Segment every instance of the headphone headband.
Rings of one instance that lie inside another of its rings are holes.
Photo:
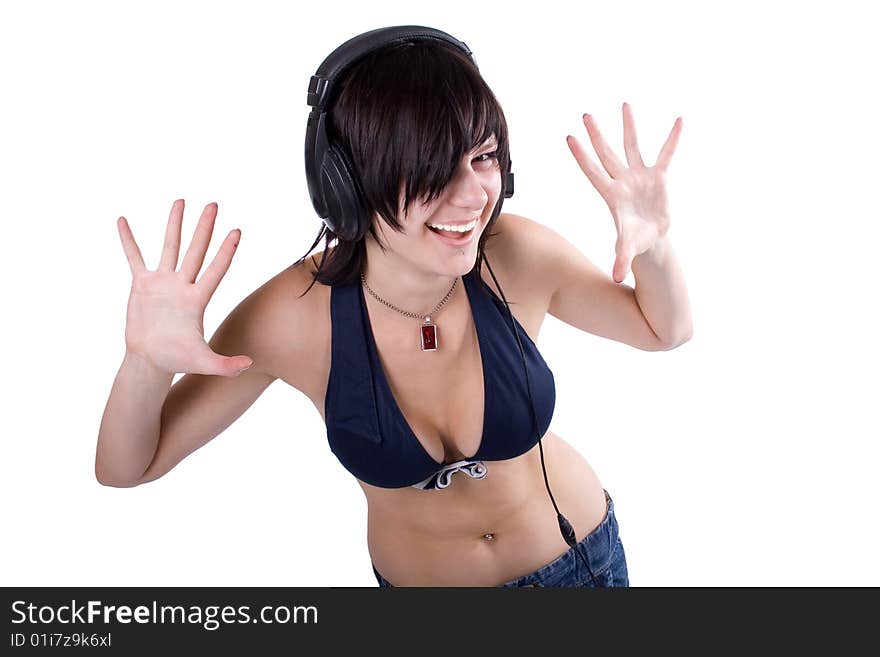
[[[398,26],[375,29],[356,36],[343,43],[327,56],[310,80],[308,91],[307,104],[323,110],[333,91],[334,85],[349,67],[372,52],[393,43],[414,39],[443,41],[461,50],[469,57],[475,68],[479,70],[472,52],[465,43],[444,32],[433,28],[420,26]]]

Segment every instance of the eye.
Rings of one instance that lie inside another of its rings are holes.
[[[474,159],[475,161],[482,162],[488,162],[488,159],[479,159],[482,158],[489,158],[497,160],[498,156],[498,151],[496,150],[491,152],[483,154]]]

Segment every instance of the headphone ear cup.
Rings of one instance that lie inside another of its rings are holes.
[[[345,150],[336,144],[331,144],[325,153],[321,166],[320,177],[322,191],[328,214],[324,220],[330,229],[343,240],[358,241],[366,232],[367,228],[364,208],[358,184],[353,173],[354,168]]]
[[[511,171],[512,167],[512,159],[508,158],[508,163],[507,172],[505,177],[504,192],[504,198],[509,198],[513,196],[514,192],[514,173]]]

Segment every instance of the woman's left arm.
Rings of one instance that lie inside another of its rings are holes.
[[[601,171],[592,161],[579,141],[569,134],[567,142],[581,169],[606,202],[612,214],[617,232],[616,255],[612,276],[615,282],[622,283],[631,269],[636,280],[635,297],[643,315],[657,336],[666,344],[678,345],[686,341],[692,336],[692,320],[687,290],[682,272],[667,235],[670,223],[666,186],[666,173],[681,131],[681,116],[676,121],[653,167],[645,166],[638,148],[636,132],[631,109],[628,103],[623,103],[624,145],[628,167],[624,166],[602,136],[590,114],[584,114],[583,119],[593,146],[606,172]]]
[[[668,344],[679,345],[689,340],[693,333],[690,305],[683,273],[667,236],[662,234],[648,250],[636,256],[632,261],[631,268],[636,282],[634,294],[641,311],[656,334]]]

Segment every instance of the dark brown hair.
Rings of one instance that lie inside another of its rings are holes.
[[[414,202],[429,203],[437,198],[450,182],[462,159],[494,134],[498,144],[495,152],[502,179],[502,192],[478,243],[478,253],[473,270],[481,271],[486,242],[501,210],[509,153],[507,124],[501,106],[479,72],[464,53],[447,44],[437,41],[402,41],[378,49],[352,66],[338,82],[328,114],[328,135],[349,150],[368,216],[378,214],[392,229],[400,232],[404,229],[397,219],[403,193],[404,217]],[[325,249],[307,293],[316,281],[326,285],[345,284],[359,281],[366,257],[365,237],[355,242],[340,239],[324,222],[314,243],[295,264],[301,263],[324,236]],[[384,250],[371,222],[369,232]],[[333,249],[326,248],[334,238],[338,242]]]

